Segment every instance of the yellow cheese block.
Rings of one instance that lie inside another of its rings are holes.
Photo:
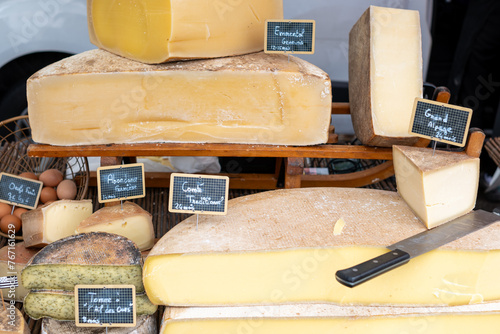
[[[434,334],[452,333],[457,334],[470,334],[478,331],[492,334],[497,333],[500,325],[500,305],[498,303],[479,307],[410,307],[406,308],[390,307],[353,307],[322,304],[239,307],[183,308],[166,308],[163,317],[160,334],[196,334],[201,333],[208,334],[231,333],[273,334],[301,334],[305,333],[324,334],[340,333],[345,334],[415,334],[419,333]]]
[[[23,287],[21,283],[21,272],[30,260],[38,251],[37,249],[27,249],[24,244],[24,242],[15,243],[14,245],[9,241],[6,246],[0,249],[0,277],[13,276],[17,276],[18,286],[13,288],[12,287],[1,289],[4,299],[9,300],[22,301],[28,292],[28,290]]]
[[[474,158],[462,153],[441,151],[428,148],[422,148],[403,146],[393,146],[393,153],[394,165],[397,188],[401,196],[426,226],[431,228],[463,215],[471,211],[475,206],[479,184],[480,164],[479,158]]]
[[[136,327],[109,327],[105,329],[104,328],[86,327],[77,327],[74,321],[61,321],[49,318],[43,318],[41,328],[41,334],[59,334],[63,333],[68,334],[138,334],[158,334],[157,316],[152,315],[146,316],[137,316]]]
[[[155,238],[151,214],[136,204],[131,202],[126,202],[121,205],[107,206],[100,209],[95,212],[89,217],[80,223],[76,230],[77,233],[100,232],[104,232],[116,234],[123,236],[135,242],[140,251],[151,249],[154,244]]]
[[[81,221],[89,217],[92,213],[93,208],[91,200],[60,200],[27,212],[23,213],[22,218],[22,229],[24,242],[26,247],[42,247],[53,242],[74,234],[77,227]]]
[[[335,272],[365,261],[387,251],[386,246],[427,230],[397,193],[377,190],[340,188],[316,188],[272,191],[229,200],[227,216],[199,216],[198,229],[196,216],[189,218],[174,227],[161,238],[149,253],[143,269],[143,279],[148,296],[153,303],[174,306],[227,305],[248,305],[327,302],[346,304],[423,305],[457,305],[500,300],[500,288],[497,277],[500,273],[500,221],[482,230],[412,260],[407,264],[352,289],[344,286],[335,280]],[[345,224],[340,234],[335,235],[336,225],[341,218]]]
[[[298,58],[281,55],[269,55],[258,53],[234,57],[150,65],[134,62],[102,50],[92,50],[63,60],[48,66],[32,76],[27,83],[30,124],[33,138],[36,142],[57,145],[71,145],[150,142],[192,142],[308,145],[327,142],[331,114],[331,83],[327,74],[313,65]]]
[[[228,56],[249,53],[263,50],[265,22],[268,19],[283,19],[283,0],[238,0],[225,1],[175,0],[168,1],[160,0],[139,1],[135,0],[113,1],[88,0],[88,23],[91,42],[100,48],[113,52],[121,56],[147,63],[159,63],[172,59],[207,58]]]
[[[13,303],[4,302],[4,304],[0,306],[0,333],[5,334],[31,334],[30,330],[24,318],[22,313],[17,309]]]
[[[423,84],[421,38],[419,11],[370,6],[353,27],[349,35],[349,98],[353,127],[356,135],[363,144],[377,146],[385,146],[389,147],[394,144],[411,145],[417,141],[418,137],[413,137],[408,134],[413,107],[414,99],[422,96]]]

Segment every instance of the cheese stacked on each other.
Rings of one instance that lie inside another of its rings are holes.
[[[157,65],[147,65],[119,57],[102,50],[93,50],[64,59],[41,70],[30,78],[27,85],[30,123],[34,140],[39,143],[58,145],[71,145],[150,142],[193,142],[309,145],[327,142],[331,114],[331,83],[327,74],[313,65],[298,58],[260,53],[224,58],[169,63]]]
[[[6,302],[4,306],[0,306],[0,333],[7,334],[11,333],[22,334],[30,334],[30,330],[21,312],[14,305]]]
[[[137,325],[134,327],[109,327],[105,329],[92,327],[76,327],[75,322],[65,321],[60,321],[49,318],[44,318],[42,321],[41,330],[41,334],[59,334],[63,333],[68,334],[76,333],[81,334],[96,334],[100,333],[119,334],[154,334],[158,333],[156,316],[151,315],[147,316],[137,316]]]
[[[98,232],[104,232],[116,234],[123,236],[135,242],[138,247],[141,251],[150,249],[154,244],[155,237],[151,214],[136,204],[131,202],[126,202],[121,205],[103,207],[95,212],[89,217],[80,223],[76,230],[77,233]]]
[[[451,307],[381,307],[339,306],[328,304],[291,305],[273,306],[189,308],[165,308],[160,334],[196,334],[202,332],[206,334],[233,333],[277,334],[300,334],[304,333],[325,334],[337,333],[348,334],[413,333],[440,334],[444,333],[467,334],[479,331],[483,333],[496,333],[500,325],[500,304],[496,303],[489,305],[479,305]]]
[[[21,283],[21,272],[30,260],[38,251],[37,249],[29,249],[25,248],[24,242],[19,242],[13,246],[7,245],[0,249],[0,277],[13,276],[13,272],[17,278],[18,286],[13,289],[7,288],[1,289],[4,299],[9,300],[22,301],[28,292],[28,290],[23,287]],[[10,265],[14,265],[13,269]]]
[[[80,222],[89,217],[92,213],[93,209],[91,200],[59,200],[30,211],[25,212],[22,216],[23,228],[23,237],[26,247],[42,247],[55,241],[69,236],[75,234],[75,231]]]
[[[473,158],[463,153],[439,151],[428,148],[422,148],[402,146],[393,146],[393,152],[394,166],[398,192],[415,213],[427,227],[431,228],[468,213],[475,207],[479,182],[480,166],[479,158]]]
[[[157,0],[141,1],[129,0],[117,2],[109,1],[88,0],[88,23],[91,42],[99,47],[131,59],[147,63],[159,63],[172,59],[205,58],[221,57],[249,53],[263,50],[265,22],[268,19],[283,19],[283,0],[248,0],[226,1],[175,0],[169,1]]]
[[[423,85],[421,40],[420,23],[418,11],[370,6],[353,27],[349,36],[349,97],[353,126],[357,136],[364,145],[385,146],[389,147],[394,144],[411,145],[417,142],[418,138],[409,136],[409,127],[415,98],[422,96]]]
[[[151,251],[145,262],[143,276],[146,291],[152,303],[175,306],[274,304],[328,302],[348,304],[435,305],[459,305],[500,299],[500,286],[497,281],[500,270],[500,222],[412,260],[404,266],[365,283],[353,289],[345,287],[335,280],[335,272],[365,261],[387,251],[386,246],[426,230],[398,193],[365,189],[333,188],[319,188],[272,191],[230,200],[227,216],[199,216],[198,230],[196,217],[189,218],[177,225],[161,238]],[[334,235],[335,223],[342,219],[345,225],[340,235]]]

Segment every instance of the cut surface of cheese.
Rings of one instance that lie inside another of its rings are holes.
[[[28,81],[29,118],[35,142],[56,145],[73,145],[152,142],[189,142],[308,145],[327,142],[331,115],[331,83],[327,74],[313,65],[295,57],[257,53],[241,56],[150,65],[134,62],[102,50],[93,50],[61,60],[35,73]]]
[[[47,317],[59,320],[75,320],[75,302],[74,293],[70,291],[50,290],[33,290],[29,292],[24,301],[24,310],[31,318],[36,319]],[[155,313],[157,309],[157,306],[152,304],[145,293],[136,295],[136,315],[150,315]]]
[[[143,209],[137,204],[130,202],[126,202],[121,205],[107,206],[100,209],[95,212],[89,217],[80,223],[76,230],[77,233],[98,232],[98,231],[116,234],[123,236],[135,242],[138,247],[141,251],[150,249],[154,245],[155,237],[151,214]]]
[[[18,286],[14,288],[7,288],[1,289],[4,299],[9,300],[22,301],[28,292],[28,290],[23,287],[21,283],[21,273],[24,268],[32,257],[37,253],[38,249],[29,249],[25,247],[24,242],[20,242],[13,244],[9,241],[7,245],[0,249],[0,277],[13,276],[17,276]]]
[[[91,200],[60,200],[27,212],[23,213],[22,217],[23,227],[22,229],[24,242],[26,247],[42,247],[55,241],[75,234],[75,230],[81,221],[89,217],[92,213],[93,208]]]
[[[5,334],[13,333],[20,334],[30,334],[30,330],[20,310],[16,308],[14,304],[10,303],[6,303],[2,306],[0,306],[0,333]]]
[[[431,228],[463,215],[471,211],[475,206],[479,184],[480,166],[479,158],[474,158],[462,153],[441,151],[428,148],[421,148],[405,146],[393,146],[393,153],[394,165],[397,188],[401,196],[415,213],[427,227]]]
[[[137,323],[135,327],[110,327],[106,328],[86,327],[77,327],[74,321],[61,321],[49,318],[43,318],[41,328],[41,334],[59,334],[63,333],[68,334],[107,334],[105,333],[114,334],[157,334],[158,332],[157,317],[152,315],[137,316]]]
[[[414,10],[399,9],[370,6],[353,27],[349,35],[349,98],[353,127],[358,138],[364,145],[381,146],[390,146],[394,144],[411,145],[417,142],[418,138],[409,134],[409,128],[415,98],[422,96],[423,84],[421,38],[419,12]]]
[[[137,61],[148,63],[159,63],[172,59],[207,58],[230,56],[263,50],[265,22],[268,19],[283,19],[283,0],[202,1],[198,0],[175,0],[167,1],[159,0],[141,1],[129,0],[117,2],[111,1],[88,0],[88,23],[91,42],[98,47]]]
[[[154,246],[146,260],[143,271],[144,286],[152,303],[173,306],[228,305],[250,305],[322,302],[349,304],[412,305],[459,305],[500,299],[500,285],[495,283],[500,272],[500,220],[486,228],[411,260],[408,264],[365,283],[353,289],[343,286],[334,279],[336,271],[368,260],[387,251],[386,246],[426,230],[400,196],[394,192],[364,189],[334,188],[319,188],[272,191],[229,200],[227,217],[199,217],[198,230],[196,217],[188,218],[167,232]],[[345,223],[341,234],[334,235],[336,222],[342,218]]]
[[[131,240],[118,235],[101,232],[93,232],[75,235],[62,239],[50,244],[35,255],[21,273],[22,283],[26,289],[47,289],[73,291],[76,284],[104,285],[115,284],[132,284],[136,286],[136,292],[144,291],[141,274],[141,254],[138,248]]]
[[[480,330],[484,333],[496,333],[500,324],[500,310],[498,304],[486,305],[479,307],[447,307],[409,308],[387,307],[352,307],[321,304],[315,305],[259,306],[252,307],[166,308],[163,317],[160,334],[197,334],[240,333],[273,334],[279,333],[294,334],[310,333],[321,334],[341,333],[346,334],[357,334],[361,333],[376,334],[399,334],[403,333],[414,334],[418,333],[437,334],[445,333],[468,334]]]

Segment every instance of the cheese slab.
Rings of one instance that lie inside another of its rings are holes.
[[[200,1],[202,0],[142,1],[129,0],[117,2],[111,1],[88,0],[88,22],[90,41],[98,47],[137,61],[148,63],[159,63],[174,59],[205,58],[221,57],[249,53],[263,50],[265,22],[268,19],[283,19],[283,0]]]
[[[141,254],[138,248],[131,240],[118,235],[101,232],[79,234],[62,239],[48,245],[35,255],[21,273],[22,283],[26,289],[47,289],[73,291],[76,284],[95,285],[111,285],[130,284],[135,285],[137,293],[144,291],[141,274]]]
[[[202,332],[206,334],[227,333],[241,333],[272,334],[279,333],[294,334],[311,333],[320,334],[341,333],[345,334],[414,333],[439,334],[444,333],[469,334],[479,330],[484,333],[496,333],[500,324],[500,305],[496,303],[489,305],[480,305],[452,307],[365,307],[341,306],[326,304],[238,307],[216,307],[204,308],[200,307],[178,308],[167,307],[164,312],[160,334],[194,334]]]
[[[198,228],[196,217],[189,218],[174,227],[161,238],[149,253],[143,269],[143,279],[148,296],[153,303],[174,306],[227,305],[251,305],[326,302],[348,304],[412,305],[459,305],[500,299],[500,286],[497,282],[500,265],[500,221],[482,230],[411,260],[408,264],[352,289],[344,286],[335,280],[335,272],[368,260],[387,251],[386,246],[426,230],[401,197],[394,192],[365,189],[337,188],[316,188],[272,191],[229,200],[228,215],[221,217],[199,217]],[[334,234],[336,223],[341,219],[346,223],[338,236]]]
[[[349,98],[353,127],[356,135],[363,144],[374,146],[411,145],[417,142],[419,138],[409,134],[414,101],[416,97],[422,97],[423,83],[420,20],[418,11],[370,6],[352,28],[349,35]]]
[[[120,205],[106,206],[98,210],[80,223],[76,230],[77,233],[99,232],[104,232],[121,235],[135,242],[140,251],[148,250],[154,245],[155,237],[151,214],[143,209],[137,204],[128,201]]]
[[[137,325],[134,327],[110,327],[106,328],[84,327],[77,327],[74,321],[61,321],[50,318],[43,318],[41,328],[41,334],[58,334],[62,333],[71,334],[103,334],[107,333],[112,334],[154,334],[158,333],[158,327],[156,317],[157,316],[150,315],[146,316],[137,316]]]
[[[463,153],[442,151],[429,148],[422,148],[403,146],[393,146],[393,154],[395,174],[398,192],[410,207],[425,225],[429,229],[470,212],[475,206],[479,184],[480,164],[479,158],[471,157]]]
[[[21,283],[21,272],[30,260],[38,251],[37,249],[30,249],[25,247],[24,242],[19,242],[14,245],[8,244],[0,249],[0,277],[13,276],[17,276],[18,286],[13,289],[9,288],[1,289],[4,299],[9,300],[22,301],[28,292],[28,290],[23,287]],[[13,268],[9,266],[13,264]]]
[[[22,214],[22,229],[24,242],[26,247],[42,247],[55,241],[69,236],[74,234],[77,227],[81,221],[89,217],[92,213],[93,208],[91,200],[59,200]]]
[[[34,141],[54,145],[72,145],[157,142],[234,143],[307,145],[327,142],[331,115],[331,83],[327,74],[313,65],[298,58],[260,53],[224,58],[169,63],[157,65],[148,65],[131,61],[102,50],[91,50],[62,60],[47,67],[34,74],[27,83],[30,124]]]

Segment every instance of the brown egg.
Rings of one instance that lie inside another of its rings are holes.
[[[63,180],[63,176],[62,172],[56,169],[49,169],[45,171],[39,176],[39,180],[42,181],[44,186],[47,187],[55,187]]]
[[[21,227],[21,219],[13,215],[8,215],[4,216],[0,221],[0,229],[3,233],[8,234],[13,232],[16,233],[20,231]]]
[[[20,207],[18,207],[14,209],[13,215],[21,219],[22,219],[21,216],[24,213],[28,211],[27,209]]]
[[[57,193],[55,188],[51,187],[43,187],[40,193],[40,200],[42,203],[46,203],[50,201],[54,201],[57,200]]]
[[[10,214],[11,214],[12,210],[12,206],[8,204],[1,202],[0,203],[0,219],[4,216]]]
[[[77,192],[77,187],[74,181],[67,179],[62,181],[61,182],[57,187],[56,192],[57,190],[57,197],[60,199],[67,199],[72,200],[76,198]]]
[[[29,172],[24,172],[18,175],[21,177],[22,177],[34,180],[38,180],[38,178],[35,173]]]

